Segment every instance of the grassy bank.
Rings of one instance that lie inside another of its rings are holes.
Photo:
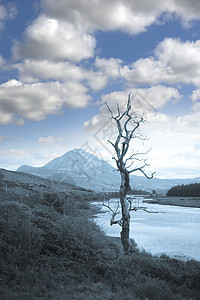
[[[90,300],[97,299],[114,300],[123,299],[127,300],[140,299],[199,299],[200,287],[200,263],[195,261],[181,262],[164,256],[158,258],[146,253],[140,253],[136,248],[134,254],[129,257],[123,257],[120,240],[106,237],[90,218],[91,212],[89,201],[80,194],[70,194],[66,199],[65,195],[45,195],[41,198],[35,196],[18,200],[18,197],[1,194],[0,210],[1,240],[0,238],[1,254],[0,260],[1,270],[0,291],[1,299],[9,300],[16,299],[57,299],[62,300],[71,299]]]
[[[146,199],[144,202],[151,203],[153,203],[165,205],[171,205],[189,207],[193,207],[200,208],[200,197],[187,197],[169,196],[159,196],[153,197],[151,196],[149,200],[147,196]]]

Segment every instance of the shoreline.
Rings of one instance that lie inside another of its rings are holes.
[[[191,197],[167,196],[148,196],[144,195],[143,201],[144,203],[153,204],[167,205],[174,206],[187,207],[196,208],[200,208],[200,197]],[[94,200],[94,199],[89,203],[93,202],[100,203],[101,205],[101,201],[99,201],[99,199]],[[98,210],[97,208],[96,206],[96,210]],[[112,199],[111,197],[110,199]]]
[[[167,205],[176,206],[187,207],[196,208],[200,208],[200,197],[182,197],[176,196],[178,197],[164,196],[151,196],[143,198],[145,199],[142,201],[149,204],[156,204]]]

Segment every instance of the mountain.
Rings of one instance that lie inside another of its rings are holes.
[[[42,167],[35,167],[24,165],[17,169],[18,172],[25,172],[30,174],[37,175],[43,177],[51,178],[54,180],[58,180],[86,188],[97,190],[103,190],[101,189],[112,190],[117,190],[119,186],[120,182],[120,176],[114,167],[105,161],[87,152],[82,149],[75,149],[68,152],[61,156],[54,159]]]
[[[23,172],[55,180],[57,180],[85,188],[96,190],[110,190],[115,191],[119,189],[120,181],[120,174],[115,168],[105,161],[81,149],[75,149],[68,152],[61,156],[54,159],[46,164],[42,167],[35,167],[24,165],[17,169],[18,172]],[[130,178],[132,188],[149,191],[151,192],[154,188],[159,193],[165,193],[173,186],[183,184],[200,183],[200,178],[176,179],[164,179],[154,178],[150,180],[143,176],[136,176],[132,175]]]

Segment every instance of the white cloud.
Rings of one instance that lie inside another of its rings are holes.
[[[46,14],[54,18],[57,18],[63,20],[68,20],[72,23],[87,24],[88,29],[113,30],[120,30],[132,34],[137,34],[146,30],[146,28],[155,22],[164,12],[175,17],[177,16],[182,19],[183,23],[188,23],[191,19],[200,19],[200,6],[198,0],[193,0],[189,2],[186,0],[178,0],[162,1],[156,0],[152,1],[140,0],[122,0],[124,1],[116,0],[109,0],[111,1],[103,0],[99,1],[93,0],[79,0],[75,1],[71,0],[66,2],[65,0],[42,0],[43,7]]]
[[[91,63],[90,69],[86,69],[74,63],[66,61],[61,61],[57,62],[50,60],[43,60],[27,59],[20,63],[13,65],[13,69],[14,68],[18,69],[19,73],[19,77],[22,82],[29,83],[39,82],[42,80],[55,80],[67,82],[67,81],[82,82],[87,85],[92,89],[96,91],[103,89],[107,85],[109,78],[115,79],[120,76],[120,71],[119,60],[111,58],[107,60],[105,59],[100,59],[97,57],[93,66]],[[116,71],[118,67],[119,71]]]
[[[144,31],[146,28],[148,26],[155,21],[155,14],[150,10],[148,14],[147,13],[143,13],[143,9],[138,8],[139,5],[134,5],[133,1],[121,1],[117,0],[104,1],[106,0],[98,1],[83,0],[73,1],[65,1],[61,0],[57,1],[53,0],[49,1],[44,0],[42,1],[45,13],[50,16],[54,18],[62,19],[67,19],[71,22],[76,24],[77,23],[87,26],[88,30],[93,30],[97,29],[104,30],[115,30],[119,29],[123,31],[127,32],[131,34],[135,34]],[[155,10],[159,12],[159,8]]]
[[[137,107],[141,106],[141,110],[156,110],[163,107],[166,104],[171,101],[176,101],[181,99],[181,95],[179,93],[177,89],[160,85],[156,85],[158,86],[153,86],[149,88],[134,88],[127,90],[118,92],[114,92],[109,94],[103,95],[102,98],[101,102],[104,103],[106,102],[112,107],[116,106],[116,103],[118,103],[122,106],[124,106],[127,102],[127,96],[130,92],[133,105]]]
[[[43,13],[28,26],[24,34],[24,42],[15,41],[13,48],[13,54],[15,58],[20,59],[28,58],[45,59],[47,58],[59,60],[66,59],[72,61],[79,61],[83,59],[93,57],[96,44],[96,40],[94,34],[97,30],[108,31],[120,30],[131,35],[138,34],[145,31],[152,24],[158,22],[159,18],[166,14],[181,17],[185,23],[193,19],[199,19],[200,15],[199,2],[194,0],[190,4],[185,0],[181,2],[178,0],[172,0],[163,2],[156,0],[149,2],[145,0],[136,1],[128,0],[103,0],[99,1],[93,0],[82,0],[70,1],[60,0],[42,0]]]
[[[96,59],[94,65],[96,67],[106,75],[109,77],[113,78],[117,78],[120,77],[120,72],[122,60],[113,58],[108,59],[96,57]]]
[[[38,82],[41,80],[47,80],[70,81],[80,81],[86,78],[87,76],[88,71],[87,71],[81,67],[74,64],[70,62],[65,61],[61,61],[57,62],[45,59],[43,60],[39,60],[27,59],[20,63],[15,65],[15,66],[19,71],[19,76],[21,81],[26,82]]]
[[[111,79],[113,83],[115,81],[114,80],[121,77],[120,71],[121,69],[121,65],[119,65],[123,62],[119,59],[112,58],[108,59],[96,57],[92,70],[89,71],[87,75],[87,82],[92,89],[96,91],[103,89],[109,82]]]
[[[182,42],[177,39],[167,38],[159,44],[155,51],[155,53],[159,60],[164,64],[170,68],[172,73],[176,74],[177,76],[181,76],[181,79],[187,83],[193,81],[194,83],[199,81],[200,77],[198,73],[200,66],[200,40],[193,42],[188,41]],[[191,80],[188,78],[191,77]]]
[[[169,1],[168,4],[170,9],[171,6],[171,11],[175,12],[178,16],[180,16],[184,25],[188,25],[188,22],[194,19],[200,19],[200,2],[197,0],[189,0],[191,1],[183,0],[175,0],[173,1]]]
[[[200,41],[192,42],[182,42],[179,40],[169,38],[160,42],[154,52],[156,56],[137,60],[131,66],[123,65],[123,62],[119,59],[112,58],[108,59],[96,57],[94,64],[91,64],[89,69],[68,61],[57,61],[57,62],[47,59],[38,60],[34,59],[27,59],[13,66],[19,70],[19,77],[22,82],[39,82],[42,80],[49,80],[68,81],[83,82],[89,86],[92,89],[97,91],[103,89],[111,80],[122,79],[135,86],[142,85],[153,85],[161,83],[174,84],[182,83],[187,84],[193,83],[198,86],[200,81],[200,75],[199,71],[200,67]]]
[[[195,136],[196,129],[200,127],[199,119],[200,105],[198,101],[200,97],[200,41],[186,42],[176,39],[168,38],[160,42],[150,57],[140,59],[129,65],[124,65],[123,61],[114,58],[106,59],[97,57],[93,63],[81,65],[82,60],[94,57],[96,44],[95,34],[98,30],[107,31],[114,31],[118,30],[133,35],[143,32],[154,23],[159,26],[159,22],[164,22],[166,17],[181,19],[184,25],[188,25],[191,20],[200,18],[200,0],[173,0],[165,1],[155,0],[151,1],[141,0],[100,0],[41,0],[43,9],[42,13],[25,29],[23,41],[15,41],[13,48],[14,58],[21,61],[13,66],[19,70],[19,81],[11,80],[4,84],[0,85],[0,124],[12,124],[23,125],[25,119],[37,121],[43,120],[48,114],[59,114],[64,106],[75,108],[85,107],[90,102],[90,97],[87,93],[89,88],[97,91],[119,79],[123,84],[126,80],[125,91],[115,92],[102,96],[101,103],[107,101],[112,109],[116,109],[116,101],[123,107],[127,100],[127,95],[131,91],[138,105],[140,100],[150,122],[148,130],[151,137],[153,150],[151,160],[156,168],[177,165],[182,168],[190,166],[195,168],[195,161],[200,161],[197,153],[199,136]],[[170,102],[181,100],[181,96],[176,88],[164,86],[162,84],[174,85],[179,83],[195,85],[197,88],[192,95],[194,113],[177,119],[154,112]],[[108,120],[108,114],[103,106],[100,113],[84,124],[86,130],[94,132]],[[16,16],[16,9],[12,6],[0,5],[0,31],[6,21]],[[38,142],[44,145],[54,145],[59,139],[53,136],[41,137]],[[0,55],[0,67],[5,67],[5,62]],[[138,86],[150,86],[150,88],[134,88]],[[193,158],[188,155],[195,149]],[[15,152],[17,158],[18,152],[14,150],[10,154]],[[164,149],[172,149],[168,151]]]
[[[46,115],[60,113],[63,106],[67,106],[73,108],[78,108],[85,107],[90,99],[90,96],[87,95],[87,89],[82,85],[78,83],[72,82],[63,83],[55,82],[51,82],[31,84],[24,84],[16,80],[12,80],[4,84],[0,85],[0,124],[19,123],[21,126],[23,122],[23,118],[31,120],[38,121],[45,119]],[[16,122],[16,116],[20,116],[20,120],[19,118]]]
[[[194,101],[200,100],[200,89],[195,89],[197,90],[194,90],[191,96],[191,99]]]
[[[140,59],[133,63],[131,67],[124,67],[121,72],[123,77],[130,81],[132,84],[139,85],[144,85],[149,84],[149,85],[161,83],[174,84],[182,83],[187,84],[193,84],[199,87],[200,78],[200,74],[198,71],[200,68],[200,40],[193,42],[188,41],[184,42],[177,39],[167,38],[159,43],[157,47],[154,52],[155,57]]]
[[[66,59],[72,61],[79,61],[84,58],[88,58],[94,56],[94,49],[96,45],[96,41],[94,37],[90,34],[85,31],[83,27],[77,27],[73,24],[66,21],[49,18],[45,15],[41,15],[26,29],[24,39],[24,43],[15,42],[12,49],[14,57],[17,59],[24,58],[33,58],[40,59],[47,58],[59,60]]]
[[[77,64],[80,60],[94,56],[96,41],[94,36],[95,30],[120,30],[133,34],[144,31],[147,26],[156,21],[159,16],[164,12],[172,13],[175,12],[184,19],[189,20],[185,13],[189,9],[185,0],[181,8],[179,1],[171,0],[170,5],[156,0],[150,3],[143,0],[139,1],[123,0],[99,1],[79,0],[75,1],[53,0],[50,1],[42,0],[43,12],[33,23],[28,26],[25,32],[23,43],[16,41],[13,47],[13,53],[16,58],[26,59],[20,63],[14,65],[19,70],[19,78],[21,82],[28,83],[37,83],[51,80],[64,82],[63,86],[69,81],[76,85],[85,85],[95,91],[99,91],[112,82],[118,79],[122,80],[132,86],[185,83],[186,84],[192,83],[198,86],[200,81],[200,73],[198,72],[200,68],[200,41],[192,42],[182,42],[178,40],[170,38],[166,39],[159,44],[154,52],[154,57],[145,58],[136,61],[130,66],[124,65],[121,60],[112,58],[108,59],[102,58],[96,58],[94,63],[87,69]],[[198,15],[198,3],[194,0],[195,14],[191,14],[191,19]],[[172,90],[168,90],[171,96]],[[162,94],[162,100],[166,97]],[[146,95],[151,98],[150,94]]]

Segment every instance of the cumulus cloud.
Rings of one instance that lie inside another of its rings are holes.
[[[78,61],[89,58],[94,56],[94,52],[96,45],[96,40],[94,35],[97,30],[108,31],[120,30],[131,35],[138,34],[145,31],[152,24],[158,22],[159,18],[166,14],[170,14],[174,16],[178,16],[186,23],[193,19],[200,19],[200,13],[199,4],[198,0],[192,0],[192,4],[185,1],[173,0],[164,2],[157,0],[148,2],[145,0],[136,1],[128,0],[112,0],[108,1],[84,0],[71,1],[59,0],[41,0],[43,11],[27,28],[24,34],[24,42],[15,41],[13,48],[13,54],[16,59],[31,58],[35,58],[40,59],[47,58],[59,60],[64,59],[72,61]]]
[[[48,136],[46,137],[41,137],[38,139],[38,143],[43,146],[53,145],[54,144],[63,140],[63,138],[62,137]]]
[[[70,81],[81,81],[86,78],[87,78],[87,73],[89,72],[77,65],[67,61],[61,61],[57,62],[50,60],[45,59],[41,60],[30,59],[26,59],[21,63],[16,64],[14,67],[18,69],[19,73],[19,77],[21,81],[26,82],[38,82],[42,80],[46,80]]]
[[[191,98],[194,102],[198,100],[200,100],[200,89],[195,89],[197,90],[194,90],[191,96]]]
[[[43,0],[42,2],[43,12],[26,29],[23,42],[15,41],[13,48],[13,54],[16,59],[26,59],[15,66],[19,71],[19,80],[25,83],[38,83],[45,80],[62,81],[62,82],[73,81],[76,83],[86,85],[94,91],[98,91],[104,88],[109,82],[118,79],[126,81],[132,86],[185,83],[187,84],[191,83],[198,86],[200,81],[200,73],[198,72],[200,68],[200,41],[192,42],[182,42],[179,40],[169,38],[159,43],[154,52],[154,56],[138,60],[129,66],[123,64],[121,60],[112,58],[108,59],[96,57],[94,64],[88,70],[76,63],[84,59],[94,56],[96,42],[94,34],[96,30],[121,30],[131,34],[135,34],[145,30],[147,26],[155,22],[164,12],[175,13],[187,21],[190,9],[191,11],[191,19],[196,18],[200,15],[198,2],[193,0],[194,4],[195,10],[189,6],[185,0],[181,5],[179,0],[172,0],[164,3],[156,0],[150,3],[143,0],[139,1],[124,0],[98,1],[81,0],[75,1],[53,0],[49,1]]]
[[[50,18],[44,15],[41,15],[26,29],[24,37],[24,43],[15,42],[12,49],[14,57],[17,59],[26,58],[35,58],[39,59],[44,58],[50,58],[58,60],[67,59],[73,61],[79,61],[84,58],[88,58],[94,56],[94,49],[96,44],[96,40],[92,35],[88,33],[81,27],[76,27],[75,25],[63,20],[58,20]]]
[[[97,57],[93,65],[91,64],[90,68],[87,69],[81,66],[71,62],[67,61],[61,61],[57,62],[50,60],[45,59],[43,60],[27,59],[20,63],[14,65],[13,68],[17,68],[19,72],[19,79],[23,82],[30,83],[35,82],[39,82],[42,80],[56,80],[65,82],[69,81],[79,82],[83,82],[87,85],[93,90],[97,91],[105,87],[110,79],[115,79],[120,77],[120,60],[112,58],[110,59],[101,59]]]
[[[168,38],[159,43],[154,52],[156,56],[137,60],[131,66],[123,65],[123,61],[112,58],[108,59],[96,57],[94,64],[90,66],[90,69],[86,69],[74,63],[67,61],[61,61],[57,62],[47,59],[38,60],[34,59],[27,59],[23,62],[14,66],[19,70],[20,80],[24,82],[38,82],[41,80],[54,80],[65,81],[69,80],[80,81],[84,81],[94,90],[99,90],[105,87],[108,83],[110,79],[114,80],[118,78],[123,79],[130,83],[132,85],[153,85],[161,83],[172,84],[176,84],[181,83],[188,84],[192,83],[198,86],[200,81],[200,41],[192,42],[183,42],[176,39]]]
[[[96,57],[94,63],[87,69],[73,62],[65,61],[55,61],[48,59],[27,59],[22,62],[15,65],[19,72],[21,82],[15,81],[14,85],[9,84],[9,91],[4,98],[9,97],[11,103],[16,103],[17,99],[11,100],[11,96],[15,97],[15,89],[20,95],[21,99],[25,98],[29,90],[28,100],[34,98],[33,94],[37,93],[36,97],[41,104],[41,110],[38,112],[38,106],[30,103],[37,103],[37,100],[27,102],[29,103],[27,110],[17,108],[14,113],[8,109],[8,104],[4,104],[5,100],[0,101],[3,109],[2,124],[7,124],[11,122],[19,123],[23,124],[22,118],[27,118],[33,120],[43,120],[47,114],[58,113],[64,105],[75,108],[78,107],[85,107],[91,98],[87,94],[87,86],[96,91],[103,89],[109,82],[112,78],[112,82],[118,79],[123,80],[131,86],[139,86],[150,85],[152,88],[133,88],[119,92],[115,92],[102,96],[102,102],[107,102],[112,106],[117,101],[123,104],[129,92],[133,95],[137,94],[137,97],[148,100],[145,105],[150,106],[157,110],[161,108],[169,101],[179,101],[181,97],[177,89],[158,84],[163,83],[167,84],[190,83],[199,86],[200,78],[200,41],[192,42],[183,42],[176,39],[168,38],[159,43],[154,52],[154,57],[147,58],[138,60],[130,66],[126,65],[119,59],[112,58],[108,59]],[[198,90],[192,94],[191,98],[194,103],[194,110],[199,109],[199,103],[193,99],[198,96]],[[6,83],[0,87],[0,93],[5,93]],[[14,115],[22,116],[21,120],[14,121]],[[47,81],[56,80],[56,82],[39,83],[44,80]],[[21,86],[16,89],[17,84]],[[49,96],[51,100],[47,100]],[[30,108],[30,113],[27,112]]]
[[[5,125],[6,124],[19,122],[21,126],[23,118],[31,120],[38,121],[45,119],[46,116],[50,114],[55,114],[59,113],[63,106],[67,106],[73,108],[78,108],[85,107],[90,99],[90,96],[87,95],[87,89],[82,85],[78,83],[72,82],[63,83],[56,82],[52,82],[29,84],[24,84],[16,80],[11,80],[4,84],[0,85],[0,123]],[[20,116],[20,120],[19,118],[16,122],[16,116]]]
[[[92,89],[97,90],[104,88],[110,79],[114,80],[118,78],[122,79],[128,82],[132,85],[139,86],[143,85],[172,84],[177,84],[181,83],[186,84],[193,84],[199,87],[200,77],[200,40],[193,42],[188,41],[184,42],[177,39],[167,38],[160,42],[154,51],[154,56],[140,59],[132,63],[132,65],[124,65],[122,60],[113,58],[108,59],[96,57],[94,64],[90,66],[90,70],[86,69],[71,62],[62,61],[58,62],[46,59],[40,60],[27,59],[22,63],[14,65],[18,68],[21,80],[25,80],[25,82],[39,81],[40,79],[49,80],[60,80],[65,81],[71,79],[71,80],[80,81],[86,80],[87,83]]]
[[[148,26],[157,21],[157,20],[164,12],[181,18],[184,23],[186,23],[193,19],[200,19],[200,5],[198,0],[193,0],[189,2],[186,0],[175,0],[165,1],[153,0],[155,1],[137,0],[134,1],[130,0],[109,0],[111,1],[103,0],[99,1],[93,0],[79,0],[75,1],[71,0],[66,2],[65,0],[42,0],[42,3],[45,13],[53,18],[66,19],[73,23],[85,24],[89,29],[112,30],[120,30],[132,34],[136,34],[145,31]]]
[[[193,8],[184,1],[173,0],[165,2],[161,2],[157,0],[149,2],[142,0],[133,1],[127,0],[113,0],[109,1],[83,0],[72,1],[56,0],[42,0],[43,12],[25,30],[23,42],[15,41],[13,48],[14,58],[23,60],[14,66],[19,70],[19,81],[11,82],[0,86],[0,92],[1,124],[17,123],[22,126],[25,118],[36,121],[44,119],[46,115],[59,113],[64,105],[74,108],[86,106],[90,99],[87,88],[98,91],[117,79],[124,80],[130,87],[154,85],[149,89],[136,89],[142,97],[148,99],[149,103],[156,109],[164,106],[168,101],[181,99],[179,93],[176,89],[160,85],[165,84],[192,83],[199,87],[200,77],[200,41],[192,42],[185,42],[175,39],[169,38],[159,43],[155,50],[153,56],[135,61],[129,66],[123,64],[122,60],[112,58],[108,59],[96,57],[94,63],[88,68],[81,67],[80,61],[94,56],[96,42],[94,34],[96,30],[121,30],[130,34],[136,34],[144,30],[166,12],[178,15],[186,22],[200,17],[199,3],[193,0]],[[110,95],[105,95],[103,101],[108,99]],[[0,65],[5,63],[0,56]],[[127,89],[122,95],[127,95]],[[119,92],[115,97],[121,96]]]
[[[113,78],[117,78],[121,76],[120,73],[121,66],[122,62],[123,61],[119,59],[111,58],[109,59],[96,57],[96,59],[94,65],[97,68],[104,74],[109,77]]]
[[[167,38],[159,43],[157,47],[154,51],[155,56],[138,60],[131,65],[131,67],[126,67],[121,71],[123,76],[128,80],[134,84],[139,85],[144,85],[149,84],[149,85],[161,83],[174,84],[180,83],[189,84],[193,84],[198,86],[200,81],[200,75],[199,71],[200,67],[200,40],[193,42],[188,41],[184,42],[177,39]]]
[[[149,88],[135,88],[120,92],[116,92],[108,94],[102,96],[102,103],[108,102],[107,103],[112,106],[116,105],[116,103],[123,105],[127,102],[127,95],[131,92],[131,96],[133,105],[141,106],[142,109],[148,109],[148,107],[151,111],[154,107],[154,110],[161,108],[170,101],[177,101],[181,99],[181,95],[179,93],[177,89],[160,85],[156,85],[158,86],[153,86]]]
[[[142,108],[149,120],[149,130],[152,146],[154,150],[151,155],[152,165],[165,168],[174,164],[183,167],[186,163],[195,169],[195,161],[199,160],[198,151],[200,136],[195,132],[200,125],[200,91],[200,40],[192,42],[169,38],[160,42],[150,57],[142,58],[126,66],[122,60],[112,58],[108,59],[96,57],[93,63],[86,64],[83,60],[95,57],[96,40],[95,35],[98,30],[107,31],[114,31],[119,30],[132,36],[146,31],[151,24],[159,24],[168,18],[179,18],[185,26],[192,20],[200,18],[200,0],[177,0],[163,1],[155,0],[151,1],[141,0],[100,0],[41,0],[42,10],[40,14],[25,30],[23,40],[15,41],[12,48],[13,58],[20,61],[13,66],[19,71],[19,80],[12,80],[0,85],[0,124],[8,124],[12,123],[22,126],[26,119],[37,121],[43,120],[48,114],[59,114],[64,106],[75,108],[85,107],[91,99],[88,94],[89,88],[97,92],[117,80],[125,86],[124,90],[103,95],[100,102],[101,108],[100,113],[84,124],[85,130],[95,133],[102,125],[109,121],[108,113],[102,103],[107,102],[114,111],[118,101],[122,109],[127,101],[127,96],[131,91],[134,102],[134,108]],[[181,95],[176,88],[163,85],[182,84],[194,84],[196,88],[191,95],[194,113],[176,119],[157,112],[168,103],[181,100]],[[15,17],[16,11],[14,4],[0,4],[0,32],[5,22]],[[42,146],[54,144],[59,141],[59,137],[49,136],[37,139]],[[12,149],[9,155],[25,155],[24,151]],[[0,55],[0,68],[6,65],[4,60]],[[196,148],[193,158],[188,155]]]
[[[61,0],[57,1],[53,0],[49,1],[42,1],[45,13],[52,17],[62,19],[60,20],[67,19],[73,23],[77,23],[87,26],[88,30],[93,30],[97,29],[106,30],[115,30],[119,29],[123,31],[127,32],[131,34],[135,34],[144,31],[148,25],[155,21],[155,14],[150,10],[148,14],[143,13],[143,9],[140,9],[135,1],[121,1],[117,0],[104,1],[106,0],[98,1],[92,1],[88,0],[84,1],[80,0],[76,1],[65,1]],[[155,10],[159,12],[159,7],[157,10],[155,6]]]

